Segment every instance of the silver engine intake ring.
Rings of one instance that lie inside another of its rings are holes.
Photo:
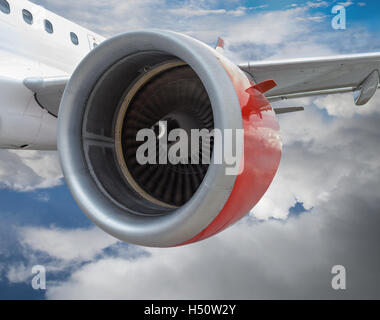
[[[184,79],[179,87],[189,89],[193,85],[198,91],[201,102],[205,104],[202,116],[197,118],[196,114],[184,113],[194,120],[196,124],[187,125],[193,120],[185,120],[173,110],[169,112],[169,118],[190,127],[226,129],[242,129],[242,119],[239,101],[234,86],[214,50],[194,39],[174,32],[152,30],[121,34],[104,42],[88,54],[74,72],[65,90],[59,111],[58,144],[61,165],[68,185],[74,197],[86,215],[103,230],[124,241],[146,246],[161,247],[175,246],[192,238],[206,228],[219,213],[225,204],[235,183],[236,177],[225,175],[227,164],[209,165],[198,177],[198,183],[182,190],[178,196],[174,191],[158,194],[159,186],[150,188],[137,173],[128,159],[129,145],[127,141],[129,122],[141,115],[137,111],[143,95],[155,82],[156,88],[165,88],[165,81],[161,78]],[[142,81],[142,86],[135,87],[142,75],[173,62],[180,63]],[[153,126],[161,118],[157,114],[148,124]],[[137,89],[135,93],[128,96],[133,88]],[[123,164],[128,168],[128,174],[123,168]],[[126,103],[130,96],[131,101]]]

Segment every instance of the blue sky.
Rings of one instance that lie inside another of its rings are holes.
[[[44,227],[48,228],[53,226],[61,228],[86,228],[90,227],[92,223],[84,216],[75,202],[66,186],[63,185],[58,187],[38,190],[30,192],[16,192],[6,188],[0,190],[1,215],[0,216],[0,258],[1,264],[27,264],[28,260],[25,256],[25,250],[19,242],[17,235],[21,228],[26,226],[33,227]],[[37,299],[44,298],[45,292],[33,290],[30,284],[24,282],[11,284],[1,278],[0,287],[0,299]],[[60,279],[66,274],[64,272],[47,280]],[[49,257],[41,255],[39,261],[50,261]]]
[[[280,121],[284,144],[283,157],[279,172],[264,198],[242,222],[214,238],[185,248],[163,249],[146,249],[118,242],[95,227],[79,209],[63,181],[55,152],[32,153],[0,151],[0,299],[121,298],[210,298],[329,298],[380,297],[380,293],[375,284],[380,280],[380,258],[378,254],[379,228],[378,202],[380,142],[380,97],[378,93],[370,104],[362,108],[353,106],[351,95],[310,98],[287,102],[281,105],[304,105],[308,109],[303,113],[281,116]],[[65,17],[107,36],[126,30],[150,27],[171,29],[187,33],[212,45],[219,34],[226,38],[228,56],[236,61],[288,58],[360,52],[380,51],[379,23],[380,7],[379,1],[369,0],[344,2],[347,7],[347,30],[331,29],[331,8],[340,1],[217,1],[109,1],[108,8],[103,1],[35,0],[40,4]],[[329,285],[331,267],[336,264],[347,265],[351,289],[343,293],[334,292]],[[47,291],[36,291],[31,288],[31,267],[37,263],[47,267]]]

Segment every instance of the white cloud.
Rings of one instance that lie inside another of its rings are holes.
[[[306,26],[296,19],[305,15],[305,8],[296,8],[283,11],[270,11],[265,13],[259,14],[254,17],[248,17],[245,19],[234,25],[229,25],[227,30],[225,31],[228,39],[234,43],[252,43],[250,44],[258,43],[268,45],[274,45],[285,42],[291,38],[296,38],[298,34],[302,33],[305,29]]]
[[[97,228],[72,230],[57,229],[53,227],[48,229],[44,228],[28,227],[19,229],[20,241],[22,245],[35,251],[43,252],[56,259],[69,261],[73,260],[77,261],[85,261],[93,259],[105,249],[119,242],[118,241]]]
[[[263,9],[268,7],[268,5],[262,5],[251,7],[237,6],[236,8],[228,10],[224,9],[208,9],[197,6],[191,5],[186,6],[182,6],[178,8],[169,9],[168,11],[172,14],[175,15],[189,17],[195,17],[215,15],[229,15],[239,17],[244,15],[250,11],[254,10]]]
[[[327,17],[330,17],[326,15],[319,15],[317,16],[313,16],[301,17],[297,18],[298,20],[305,21],[322,22],[326,20]]]
[[[31,276],[31,268],[22,263],[17,263],[19,264],[12,265],[7,268],[6,276],[7,280],[11,283],[22,283],[27,281]]]
[[[48,228],[42,227],[21,227],[16,230],[19,241],[22,247],[22,252],[27,261],[21,262],[14,262],[7,266],[3,266],[7,280],[11,283],[24,283],[30,280],[32,276],[32,269],[34,265],[43,265],[46,269],[47,273],[57,273],[77,268],[83,263],[90,261],[96,261],[97,257],[102,255],[104,250],[120,242],[118,240],[108,235],[97,228],[66,230],[53,227]]]
[[[16,151],[0,150],[0,187],[5,187],[19,191],[29,191],[44,188],[48,188],[60,185],[62,182],[62,174],[58,158],[57,152],[20,151]]]
[[[330,5],[329,3],[325,1],[321,1],[315,2],[308,1],[307,3],[307,7],[308,6],[312,8],[316,8],[327,7]]]
[[[329,203],[319,209],[317,213],[303,216],[284,223],[272,221],[257,225],[240,224],[228,230],[218,237],[191,246],[171,249],[147,249],[151,256],[132,260],[108,257],[83,266],[72,274],[69,280],[53,284],[48,287],[47,296],[51,299],[217,299],[318,298],[378,297],[374,280],[378,276],[379,256],[362,250],[374,240],[380,240],[375,226],[368,229],[365,220],[355,218],[355,211],[338,211],[352,206],[352,201],[348,201],[346,206],[328,210]],[[340,293],[331,289],[331,267],[337,263],[343,263],[350,271],[350,290]],[[371,219],[372,223],[379,223],[379,216],[371,217],[370,213],[362,211],[362,218]],[[366,265],[365,273],[361,268],[362,264]],[[358,180],[350,178],[347,183]],[[367,234],[361,234],[365,229]]]
[[[380,166],[374,159],[371,150],[362,150],[360,155],[352,155],[352,150],[356,147],[357,137],[348,137],[345,128],[350,126],[352,130],[356,130],[355,119],[351,120],[350,124],[346,124],[348,119],[353,117],[354,113],[366,115],[379,113],[380,100],[378,95],[368,106],[359,107],[355,106],[351,94],[327,96],[314,99],[316,105],[320,108],[326,106],[339,109],[345,107],[348,111],[344,116],[333,120],[326,121],[325,116],[312,107],[313,99],[307,99],[293,100],[290,105],[304,105],[306,110],[300,113],[281,116],[280,123],[284,146],[283,155],[279,170],[267,193],[264,197],[252,211],[251,214],[260,219],[267,219],[271,218],[286,219],[288,215],[288,210],[298,201],[303,202],[305,208],[309,210],[320,205],[333,197],[334,191],[342,180],[351,175],[360,166],[364,164],[374,170]],[[340,165],[335,165],[338,158]],[[371,158],[371,165],[366,161]],[[328,101],[325,105],[322,101]],[[351,113],[351,117],[346,116]]]
[[[80,1],[70,0],[66,1],[54,0],[35,0],[34,2],[45,7],[66,18],[76,22],[85,27],[106,36],[113,35],[117,33],[129,31],[146,27],[155,27],[155,24],[165,21],[167,15],[160,10],[165,4],[165,0],[150,0],[126,1],[110,0],[106,2],[102,1],[92,1],[88,0]]]
[[[39,192],[35,197],[35,199],[41,202],[49,202],[50,198],[49,194],[45,192]]]
[[[348,1],[342,2],[338,2],[338,4],[344,6],[344,7],[348,7],[354,4],[354,2],[349,0]]]
[[[242,7],[240,7],[234,10],[216,9],[205,9],[186,7],[180,7],[182,8],[178,8],[169,10],[169,12],[175,15],[184,16],[188,17],[195,16],[200,17],[198,16],[215,15],[227,15],[240,16],[245,14],[246,8]]]
[[[356,106],[353,102],[353,94],[331,95],[317,98],[314,102],[318,108],[323,109],[327,111],[329,115],[342,117],[343,118],[351,118],[357,114],[366,115],[374,113],[380,113],[379,102],[380,97],[380,93],[378,91],[374,97],[369,103],[364,106]]]

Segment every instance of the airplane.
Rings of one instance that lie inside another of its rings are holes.
[[[236,65],[224,56],[224,41],[220,38],[215,49],[189,36],[171,31],[152,29],[122,33],[107,39],[28,1],[22,0],[0,0],[0,148],[22,150],[58,150],[61,167],[68,187],[82,211],[102,230],[123,241],[143,246],[167,248],[185,245],[206,239],[224,230],[245,216],[261,199],[273,180],[280,162],[282,145],[277,114],[300,111],[302,107],[275,109],[269,104],[274,101],[319,95],[353,92],[355,105],[362,106],[371,100],[379,86],[380,53],[371,53],[275,61],[262,61]],[[136,134],[139,129],[151,127],[168,117],[180,127],[243,130],[242,157],[238,160],[245,166],[239,174],[226,175],[227,163],[215,164],[141,165],[136,162]]]

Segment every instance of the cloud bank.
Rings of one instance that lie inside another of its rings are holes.
[[[284,104],[306,106],[306,112],[281,116],[280,122],[284,143],[283,159],[277,176],[265,196],[243,221],[214,238],[186,247],[170,249],[146,249],[123,244],[105,235],[97,229],[71,229],[27,227],[20,229],[18,240],[29,263],[2,267],[9,282],[25,282],[27,270],[43,256],[51,272],[70,270],[68,277],[48,282],[47,297],[51,299],[80,299],[93,298],[116,299],[219,299],[365,298],[380,298],[379,282],[380,256],[378,252],[380,217],[379,207],[380,155],[379,141],[380,101],[379,93],[369,105],[359,108],[354,106],[351,95],[343,95],[294,100]],[[326,8],[325,1],[309,2],[306,6],[287,8],[282,11],[266,11],[242,9],[239,3],[222,12],[215,1],[208,5],[203,1],[187,1],[182,9],[164,1],[118,1],[96,2],[56,1],[37,1],[88,27],[106,35],[144,27],[157,27],[185,32],[211,44],[220,35],[224,36],[228,45],[227,55],[237,61],[344,53],[367,48],[373,35],[362,29],[350,30],[345,38],[332,32],[324,32],[320,21],[313,21],[310,9]],[[32,157],[5,151],[1,156],[0,174],[5,186],[18,190],[25,190],[43,185],[53,186],[61,180],[59,170],[42,170],[45,166],[52,169],[57,156],[36,153]],[[334,291],[331,287],[332,267],[339,264],[347,268],[347,291]],[[298,203],[302,203],[306,211],[290,218],[289,211]],[[13,175],[18,169],[23,177],[18,178]]]

